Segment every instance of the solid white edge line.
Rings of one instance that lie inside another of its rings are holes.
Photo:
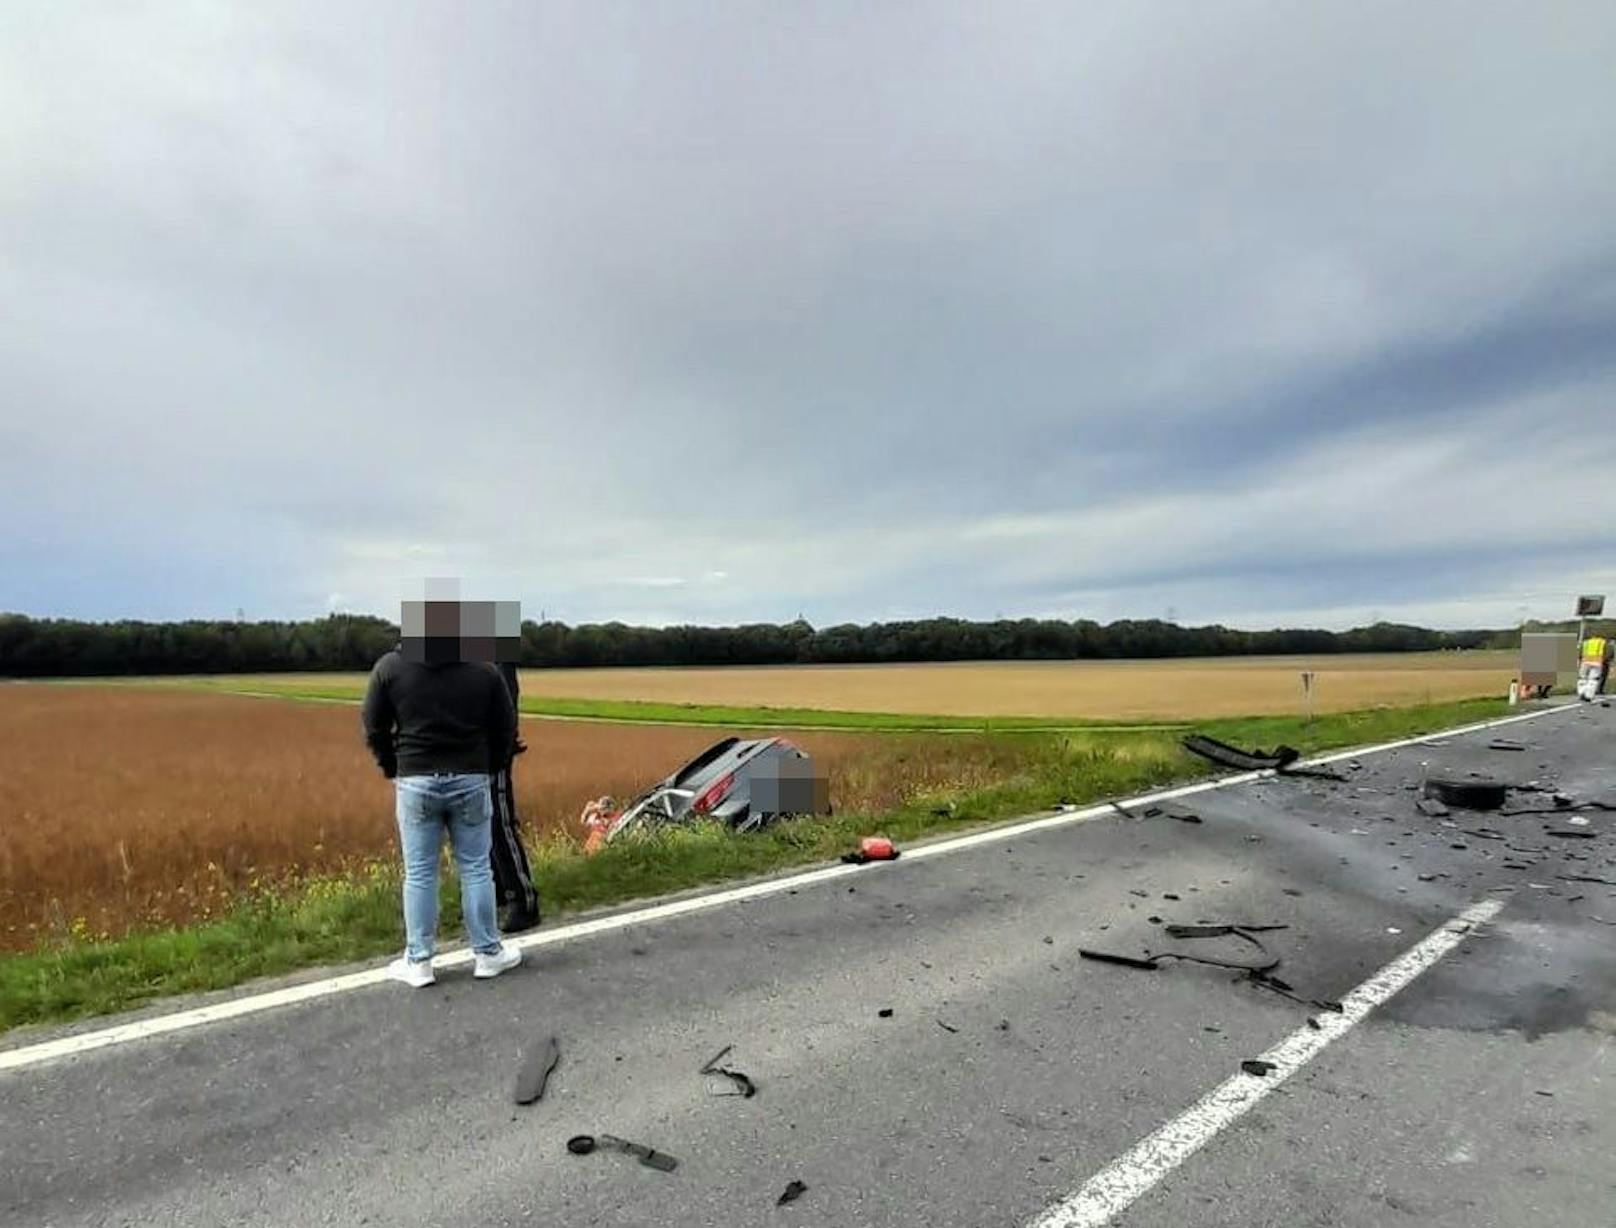
[[[1265,1077],[1238,1072],[1099,1171],[1070,1196],[1044,1210],[1028,1228],[1103,1228],[1207,1143],[1373,1011],[1452,951],[1478,926],[1492,919],[1505,906],[1505,899],[1492,898],[1474,903],[1356,987],[1341,1002],[1343,1013],[1322,1011],[1313,1017],[1319,1026],[1300,1028],[1260,1056],[1275,1066]]]
[[[278,1008],[386,982],[385,968],[377,968],[273,990],[0,1051],[0,1072],[16,1070],[56,1059]],[[839,864],[614,914],[507,939],[522,949],[536,948],[794,890],[858,872],[861,866]],[[1117,813],[1109,802],[924,844],[904,852],[902,861],[915,861],[953,853],[1047,829],[1091,821]],[[1573,703],[1331,755],[1306,762],[1327,763],[1402,748],[1435,736],[1452,737],[1574,709],[1580,705]],[[1275,774],[1265,770],[1223,777],[1125,799],[1116,804],[1131,808],[1248,783]],[[472,962],[473,954],[467,947],[437,956],[434,966],[447,969]]]

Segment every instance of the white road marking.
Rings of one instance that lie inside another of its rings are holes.
[[[288,1006],[384,983],[388,978],[381,967],[285,987],[0,1051],[0,1073],[66,1057]],[[523,949],[547,946],[803,888],[859,872],[863,867],[839,864],[595,918],[509,939]],[[1097,820],[1117,814],[1110,802],[992,828],[915,847],[903,853],[903,863],[943,856],[1053,828]],[[1256,770],[1123,800],[1124,807],[1139,807],[1243,784],[1275,774]],[[1576,709],[1573,703],[1443,731],[1448,735],[1458,735]],[[1417,743],[1421,738],[1410,738],[1342,752],[1307,762],[1326,763],[1392,750]],[[472,962],[472,951],[463,948],[438,956],[434,966],[447,969]]]
[[[1341,1002],[1342,1014],[1322,1011],[1314,1017],[1319,1028],[1303,1027],[1260,1056],[1275,1067],[1264,1077],[1239,1072],[1091,1177],[1081,1188],[1031,1221],[1030,1228],[1103,1228],[1225,1128],[1237,1120],[1335,1040],[1448,954],[1480,925],[1494,918],[1507,902],[1496,897],[1473,904],[1355,988]]]

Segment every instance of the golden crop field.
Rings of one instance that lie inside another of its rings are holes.
[[[1112,661],[984,662],[837,666],[542,670],[523,670],[523,695],[957,715],[1007,716],[1016,715],[1106,719],[1178,719],[1295,713],[1305,710],[1299,672],[1313,670],[1315,711],[1331,712],[1504,694],[1519,665],[1513,652],[1454,652],[1450,653],[1337,655],[1316,657],[1238,657]]]
[[[1313,709],[1319,713],[1503,695],[1518,669],[1518,654],[1509,650],[1434,653],[1333,655],[1310,657],[1234,657],[1108,661],[984,662],[830,666],[558,669],[522,670],[523,697],[641,701],[965,716],[1039,716],[1107,720],[1168,720],[1302,713],[1305,709],[1300,671],[1315,671]],[[313,687],[360,695],[365,677],[357,674],[237,675],[231,685],[279,690]]]
[[[6,748],[6,770],[0,774],[0,809],[7,821],[0,845],[0,949],[24,949],[46,936],[119,934],[136,924],[195,920],[215,913],[243,889],[395,855],[392,786],[380,776],[362,742],[357,708],[169,689],[0,683],[0,745]],[[523,732],[531,750],[516,761],[518,811],[528,835],[572,829],[585,802],[603,794],[629,796],[671,771],[721,733],[703,728],[527,721]],[[833,803],[841,810],[889,810],[909,796],[985,784],[1014,772],[1017,742],[976,737],[804,733],[791,739],[817,756],[830,777]]]

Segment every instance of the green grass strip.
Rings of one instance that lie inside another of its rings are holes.
[[[546,718],[617,723],[667,724],[754,729],[812,729],[855,732],[1052,733],[1075,731],[1170,731],[1190,728],[1187,722],[1121,721],[1043,716],[985,716],[871,712],[789,707],[721,705],[632,700],[550,697],[523,694],[519,705],[522,714]],[[330,683],[280,682],[260,676],[199,675],[142,678],[56,680],[69,685],[91,684],[173,688],[322,702],[358,702],[364,694],[365,678],[348,675]]]

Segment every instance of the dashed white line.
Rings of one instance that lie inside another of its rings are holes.
[[[12,1071],[67,1057],[381,984],[387,979],[384,969],[376,968],[271,990],[0,1051],[0,1072]],[[540,947],[791,891],[860,871],[861,867],[839,864],[564,925],[510,939],[521,948]],[[1116,814],[1111,802],[984,830],[915,847],[904,853],[905,862],[946,855],[1052,828],[1096,820]],[[1125,799],[1122,805],[1136,807],[1235,786],[1274,774],[1266,771],[1239,774]],[[1451,736],[1529,720],[1579,707],[1573,703],[1442,731]],[[1308,762],[1324,763],[1388,751],[1417,743],[1430,734],[1346,751]],[[469,964],[472,953],[464,948],[439,956],[434,963],[441,968]]]
[[[1341,1002],[1342,1013],[1321,1012],[1314,1017],[1318,1027],[1300,1028],[1260,1057],[1274,1066],[1265,1077],[1239,1072],[1102,1169],[1067,1198],[1048,1208],[1031,1223],[1030,1228],[1101,1228],[1168,1176],[1171,1172],[1369,1014],[1456,948],[1474,928],[1492,919],[1505,906],[1505,899],[1493,898],[1474,903],[1351,991]]]

